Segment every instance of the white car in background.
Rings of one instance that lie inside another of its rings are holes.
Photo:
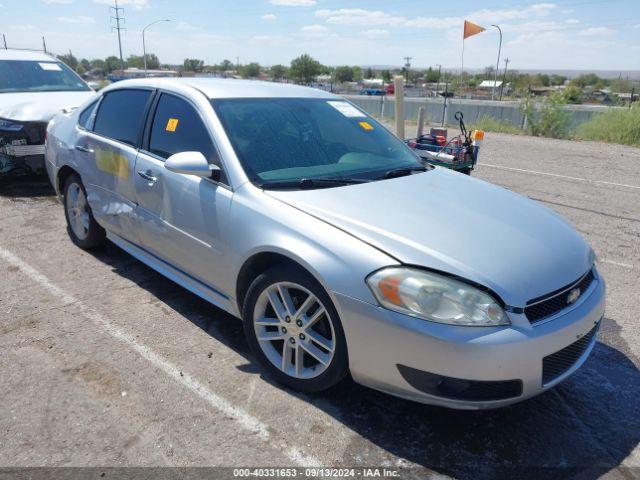
[[[72,70],[54,57],[43,52],[23,50],[3,49],[0,53],[0,177],[10,173],[37,173],[44,170],[44,143],[47,124],[54,115],[62,110],[70,110],[78,106],[95,92]]]

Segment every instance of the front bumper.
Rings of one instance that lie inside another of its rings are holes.
[[[583,364],[596,342],[598,324],[604,315],[605,286],[602,278],[596,274],[596,279],[576,303],[545,322],[532,326],[524,315],[509,313],[513,325],[501,327],[460,327],[429,322],[404,315],[334,292],[347,340],[351,374],[358,383],[401,397],[420,402],[461,409],[494,408],[518,402],[541,393],[562,381]],[[426,372],[434,378],[438,376],[474,382],[489,382],[489,386],[515,381],[521,384],[516,396],[497,400],[465,400],[425,393],[425,388],[419,389],[407,380],[407,371]],[[550,381],[548,377],[543,380],[543,359],[579,342],[582,337],[584,348],[568,368]]]

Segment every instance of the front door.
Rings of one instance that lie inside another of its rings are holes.
[[[172,172],[164,168],[164,161],[173,154],[185,151],[199,151],[212,163],[218,164],[217,155],[211,136],[195,106],[183,98],[167,93],[162,93],[157,103],[148,138],[138,155],[135,168],[135,185],[137,212],[141,227],[139,231],[142,247],[171,265],[215,290],[219,290],[221,276],[226,274],[225,252],[226,246],[224,237],[233,192],[223,184],[204,178]],[[232,292],[220,292],[228,297]]]

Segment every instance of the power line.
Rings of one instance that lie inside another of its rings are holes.
[[[124,25],[125,21],[124,14],[124,9],[118,6],[117,0],[114,0],[114,6],[110,7],[110,11],[113,11],[113,16],[110,17],[110,20],[115,20],[116,24],[115,26],[112,26],[112,31],[115,30],[117,31],[121,69],[124,70],[124,62],[122,50],[121,33],[122,30],[125,30],[125,28],[121,26],[121,21]]]

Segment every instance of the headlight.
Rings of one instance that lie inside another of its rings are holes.
[[[401,313],[440,323],[471,326],[488,326],[507,325],[511,323],[502,307],[496,302],[492,296],[470,285],[445,276],[417,269],[400,267],[389,267],[376,272],[369,276],[366,281],[381,306]]]
[[[16,132],[20,131],[23,127],[23,125],[18,123],[13,122],[9,120],[3,119],[0,118],[0,131],[5,131]]]

